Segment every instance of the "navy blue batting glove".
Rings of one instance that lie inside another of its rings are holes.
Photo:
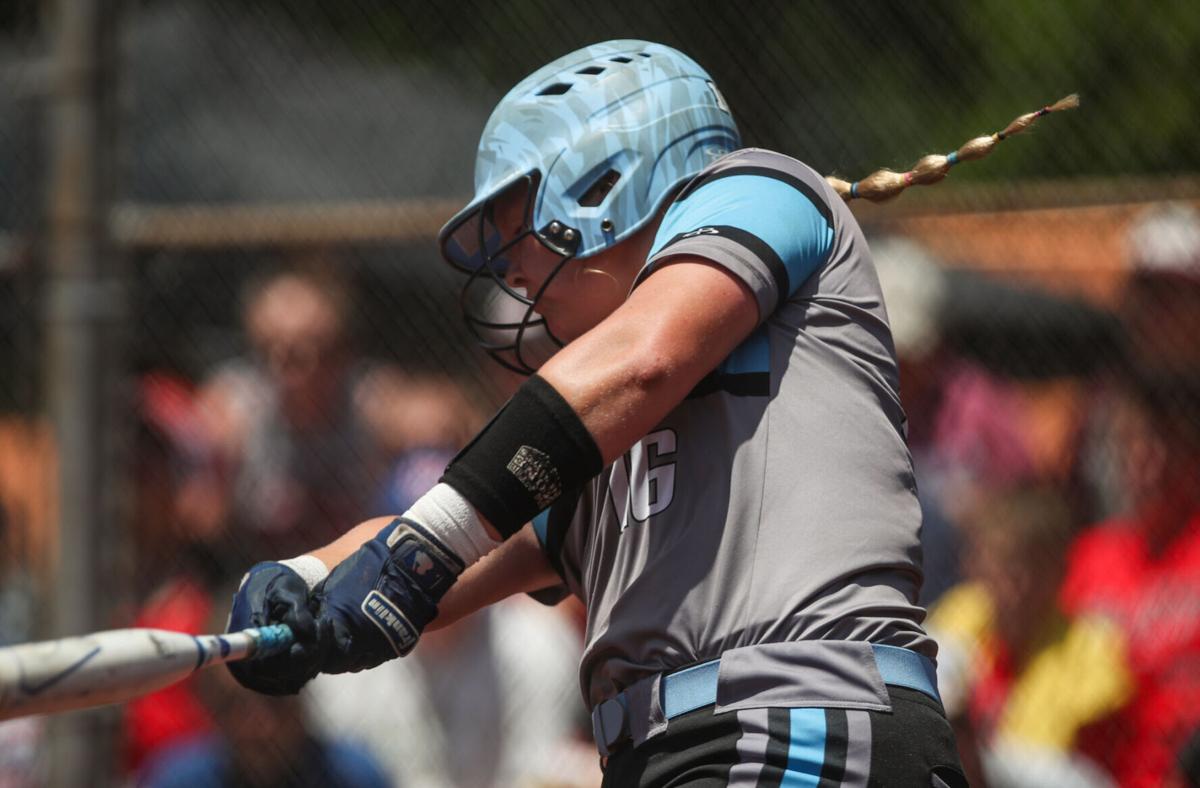
[[[274,624],[286,624],[291,628],[296,640],[287,652],[273,656],[227,663],[229,671],[239,683],[248,688],[269,695],[287,695],[297,693],[306,682],[318,673],[321,661],[321,639],[317,637],[316,618],[310,609],[310,593],[306,582],[291,568],[277,562],[263,562],[253,566],[245,576],[233,599],[227,630],[231,632]]]
[[[322,671],[329,673],[357,672],[407,654],[414,648],[423,629],[437,614],[437,604],[464,569],[462,561],[419,523],[403,518],[396,518],[357,551],[339,564],[312,592],[317,604],[318,627],[323,643]]]

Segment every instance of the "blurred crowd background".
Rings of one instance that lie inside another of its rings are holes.
[[[652,39],[684,49],[714,74],[750,145],[773,148],[852,181],[884,165],[899,170],[1075,91],[1083,108],[1052,117],[936,186],[854,209],[872,241],[892,320],[923,507],[929,625],[941,641],[940,684],[974,785],[986,786],[1200,785],[1200,145],[1200,16],[1192,2],[710,2],[693,0],[480,2],[260,0],[11,0],[0,5],[0,644],[135,624],[199,632],[222,629],[229,594],[254,561],[297,555],[369,516],[403,511],[518,382],[475,350],[457,314],[458,279],[436,256],[434,233],[471,192],[474,146],[491,107],[518,78],[577,46],[619,36]],[[221,669],[121,708],[0,724],[0,785],[253,785],[592,786],[600,779],[575,672],[580,648],[579,608],[515,599],[428,638],[413,657],[355,676],[319,680],[297,698],[269,701],[238,690]]]

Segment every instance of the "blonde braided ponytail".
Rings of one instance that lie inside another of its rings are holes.
[[[935,154],[926,155],[916,162],[911,169],[905,172],[896,172],[886,169],[880,169],[857,182],[850,182],[831,176],[826,177],[827,181],[845,201],[861,198],[879,202],[895,197],[911,185],[931,185],[944,179],[954,165],[961,162],[980,159],[988,155],[998,143],[1029,128],[1037,119],[1053,112],[1079,107],[1079,98],[1077,94],[1071,94],[1053,104],[1020,116],[1012,121],[1001,131],[969,140],[956,150],[947,155]]]

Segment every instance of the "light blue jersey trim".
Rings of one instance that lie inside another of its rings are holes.
[[[790,292],[778,294],[780,302],[792,294],[804,281],[826,261],[833,244],[834,229],[808,197],[786,182],[762,175],[745,174],[720,178],[701,186],[685,200],[674,203],[668,210],[657,232],[649,258],[653,257],[678,236],[702,236],[706,227],[727,226],[739,228],[762,240],[778,257],[787,271]]]
[[[789,726],[790,740],[788,753],[787,768],[782,777],[779,788],[806,788],[818,786],[824,762],[826,738],[826,717],[824,708],[793,708],[789,714]]]
[[[543,551],[547,550],[547,538],[548,528],[549,508],[547,508],[533,518],[532,521],[533,528]]]
[[[770,372],[770,342],[765,324],[754,331],[751,335],[735,348],[719,367],[719,372],[732,375],[765,372]]]

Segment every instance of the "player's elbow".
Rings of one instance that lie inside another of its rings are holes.
[[[650,398],[655,398],[678,387],[686,368],[686,362],[656,337],[647,335],[640,338],[627,354],[625,364],[625,380],[628,387]]]

